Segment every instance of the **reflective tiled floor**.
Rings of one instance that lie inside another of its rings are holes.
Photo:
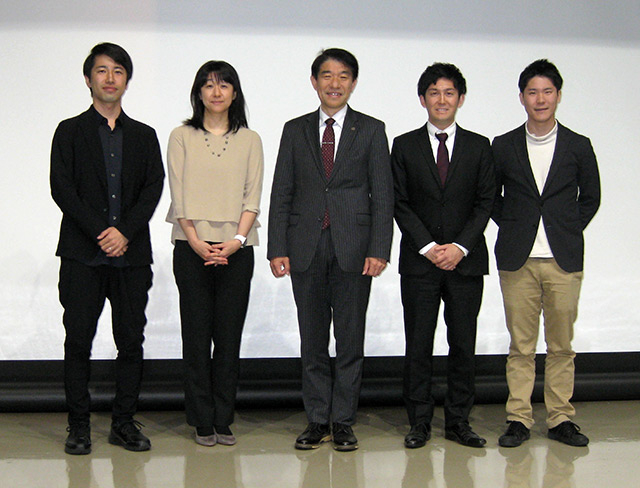
[[[233,429],[239,440],[237,446],[205,448],[195,444],[182,412],[145,412],[138,416],[152,442],[152,451],[144,453],[132,453],[107,443],[110,418],[107,413],[93,414],[93,452],[87,456],[69,456],[63,450],[66,422],[66,414],[0,414],[0,486],[4,488],[32,487],[117,488],[207,487],[244,488],[335,487],[403,488],[422,487],[598,487],[611,488],[640,486],[640,402],[593,402],[577,404],[578,422],[592,441],[587,448],[573,448],[547,439],[542,405],[536,405],[537,422],[530,440],[515,450],[497,447],[497,439],[504,429],[504,413],[502,405],[481,405],[474,408],[472,420],[474,429],[489,440],[487,449],[465,448],[443,438],[442,409],[436,409],[432,440],[423,449],[405,450],[401,442],[408,428],[403,408],[360,408],[356,431],[361,448],[351,453],[337,453],[327,444],[314,451],[295,451],[292,442],[305,425],[303,412],[283,410],[245,410],[238,413]]]

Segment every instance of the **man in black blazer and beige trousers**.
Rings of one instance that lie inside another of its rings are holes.
[[[470,447],[482,447],[487,442],[472,431],[468,421],[474,398],[474,359],[477,317],[482,299],[483,275],[488,273],[488,254],[483,233],[491,212],[495,191],[495,180],[490,146],[487,138],[456,126],[455,119],[456,111],[464,102],[466,83],[458,68],[450,64],[436,63],[425,70],[418,83],[418,94],[422,105],[428,111],[428,121],[425,126],[397,137],[394,141],[391,156],[395,185],[395,219],[402,233],[399,266],[404,314],[406,346],[403,393],[411,428],[405,439],[406,448],[423,447],[430,437],[434,405],[432,394],[432,362],[433,344],[441,299],[445,306],[444,312],[449,350],[447,365],[448,386],[445,401],[445,437]]]
[[[121,109],[121,100],[132,74],[132,64],[128,53],[117,44],[103,43],[94,47],[85,61],[83,71],[94,102],[88,111],[58,124],[52,143],[50,180],[52,196],[63,213],[57,255],[61,258],[59,293],[64,312],[63,321],[66,334],[64,349],[64,375],[69,427],[64,450],[70,454],[87,454],[91,451],[89,378],[91,346],[106,297],[111,302],[113,335],[118,352],[115,362],[116,388],[109,442],[133,451],[144,451],[150,448],[149,439],[141,433],[139,425],[134,419],[142,374],[145,309],[152,280],[152,256],[148,222],[153,214],[162,192],[164,173],[158,140],[153,129],[128,117]]]
[[[506,371],[509,393],[506,409],[509,427],[498,443],[504,447],[516,447],[528,439],[534,422],[531,401],[535,378],[535,357],[541,311],[544,316],[544,326],[547,351],[545,362],[544,394],[547,416],[548,437],[573,446],[586,446],[589,440],[572,421],[576,411],[569,401],[573,395],[575,354],[571,346],[583,273],[584,230],[597,211],[600,201],[600,183],[596,158],[588,138],[571,131],[556,121],[555,113],[561,98],[562,78],[556,66],[544,59],[532,63],[521,73],[519,81],[520,99],[527,113],[527,123],[497,138],[493,142],[497,179],[497,196],[492,217],[499,227],[495,250],[504,304],[507,327],[511,338]]]
[[[312,63],[311,82],[320,99],[320,109],[287,122],[283,130],[273,182],[270,206],[267,255],[274,276],[281,277],[290,274],[297,308],[301,343],[303,398],[309,424],[294,444],[297,449],[312,449],[333,438],[334,449],[346,451],[355,449],[359,446],[351,427],[355,421],[361,381],[364,352],[365,319],[372,277],[378,276],[385,268],[390,255],[393,220],[393,190],[387,139],[383,123],[348,107],[347,102],[357,83],[358,65],[354,55],[342,49],[326,49]],[[335,374],[333,379],[328,349],[332,318],[336,345]]]

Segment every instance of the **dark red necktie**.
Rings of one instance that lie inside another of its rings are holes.
[[[438,171],[441,181],[443,187],[444,187],[447,175],[449,164],[449,156],[447,147],[445,142],[449,136],[445,133],[440,133],[435,136],[439,140],[439,144],[437,152],[437,167]]]
[[[333,168],[334,163],[335,141],[335,134],[332,126],[335,121],[333,118],[329,118],[325,121],[326,127],[322,136],[321,154],[326,177],[328,179],[330,178]],[[325,209],[325,213],[322,224],[322,229],[328,228],[330,224],[328,209]]]

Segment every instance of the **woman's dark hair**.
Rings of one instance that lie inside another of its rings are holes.
[[[222,81],[230,84],[234,90],[235,96],[229,108],[228,115],[230,132],[237,132],[240,127],[248,127],[246,112],[246,106],[238,75],[235,69],[228,63],[224,61],[209,61],[200,67],[196,74],[191,91],[190,99],[193,112],[192,117],[184,121],[184,124],[199,129],[205,130],[204,125],[204,114],[205,110],[204,105],[200,97],[202,88],[207,82],[211,75],[217,81]]]

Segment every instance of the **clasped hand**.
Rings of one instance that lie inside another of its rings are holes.
[[[432,263],[442,270],[453,271],[464,256],[464,254],[460,248],[454,244],[449,244],[439,245],[435,244],[425,255]]]
[[[116,227],[109,227],[103,231],[97,236],[98,244],[103,252],[110,258],[122,256],[128,249],[128,240]]]
[[[189,243],[192,248],[204,261],[205,266],[213,265],[215,266],[228,264],[228,257],[239,250],[242,246],[239,240],[233,239],[221,243],[213,244],[198,239],[198,240]]]

